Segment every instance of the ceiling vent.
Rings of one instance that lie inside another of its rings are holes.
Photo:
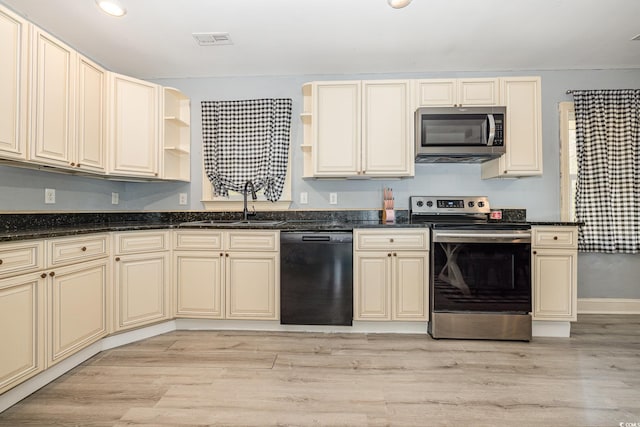
[[[212,32],[208,33],[191,33],[200,46],[210,46],[225,45],[229,45],[233,44],[231,39],[229,33],[221,32]]]
[[[630,40],[639,41],[640,41],[640,34],[637,35]]]

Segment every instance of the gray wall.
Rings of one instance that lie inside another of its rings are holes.
[[[200,101],[205,100],[223,100],[268,97],[288,97],[293,99],[294,117],[292,125],[292,191],[295,209],[329,209],[328,192],[338,192],[339,208],[380,208],[382,187],[393,187],[398,209],[406,209],[409,195],[452,194],[481,194],[489,196],[493,206],[526,208],[529,220],[556,220],[560,219],[559,184],[559,128],[557,106],[560,101],[568,101],[572,98],[564,92],[569,89],[640,88],[640,70],[575,70],[547,71],[531,70],[506,73],[436,73],[380,75],[332,75],[158,80],[160,84],[175,87],[187,94],[192,100],[192,183],[122,183],[4,167],[0,167],[0,211],[48,211],[159,210],[201,210],[201,132]],[[301,111],[301,85],[307,81],[397,78],[479,77],[496,75],[540,75],[542,79],[542,109],[544,152],[544,176],[518,179],[480,180],[480,165],[452,164],[434,164],[416,165],[416,177],[412,179],[359,181],[341,180],[302,180],[301,125],[298,115]],[[592,297],[640,298],[640,287],[636,280],[639,272],[637,256],[581,254],[579,258],[579,297]],[[44,205],[44,188],[56,188],[58,204]],[[308,192],[310,204],[301,206],[296,203],[302,190]],[[189,193],[189,206],[178,205],[179,192]],[[111,205],[111,191],[120,192],[120,205]]]

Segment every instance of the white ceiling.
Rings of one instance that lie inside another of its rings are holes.
[[[111,70],[145,79],[247,75],[343,74],[460,71],[640,68],[640,41],[631,41],[640,31],[640,0],[415,0],[404,9],[391,9],[385,0],[120,0],[129,12],[124,18],[113,18],[102,13],[93,0],[0,0],[14,10]],[[191,36],[195,32],[229,32],[234,44],[227,46],[200,47]]]

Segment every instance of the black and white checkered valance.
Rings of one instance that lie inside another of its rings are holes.
[[[635,90],[593,90],[573,91],[576,120],[576,143],[578,166],[578,176],[576,198],[576,216],[578,221],[585,222],[579,233],[579,250],[593,252],[618,253],[640,253],[640,89]]]
[[[255,100],[221,101],[205,101],[201,102],[202,112],[203,152],[205,172],[212,184],[216,195],[227,196],[229,190],[243,192],[246,181],[251,181],[256,190],[263,189],[267,200],[276,202],[281,196],[286,176],[290,135],[292,99],[257,99]]]

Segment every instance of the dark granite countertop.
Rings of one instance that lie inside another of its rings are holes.
[[[0,242],[52,238],[106,232],[164,229],[269,229],[285,231],[351,231],[356,228],[425,228],[427,224],[409,224],[408,211],[396,211],[396,223],[386,223],[381,220],[381,210],[346,210],[344,211],[294,211],[258,213],[259,220],[282,221],[274,225],[266,225],[259,222],[252,224],[239,226],[233,223],[241,220],[239,213],[185,212],[113,213],[40,213],[0,214]],[[582,225],[574,222],[550,221],[526,221],[519,211],[515,215],[507,216],[502,222],[520,222],[532,225],[565,226]],[[195,221],[207,221],[199,224]]]

